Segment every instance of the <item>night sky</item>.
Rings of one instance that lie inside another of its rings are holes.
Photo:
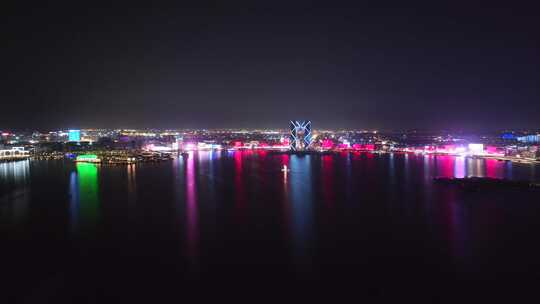
[[[2,107],[0,111],[0,129],[26,128],[35,129],[90,127],[156,128],[287,127],[288,119],[312,119],[314,128],[340,128],[488,130],[511,128],[540,128],[540,17],[535,7],[488,7],[452,3],[445,6],[433,1],[430,7],[401,0],[401,7],[360,7],[348,5],[338,6],[336,1],[325,1],[320,5],[290,1],[256,1],[235,5],[228,1],[220,1],[203,7],[84,7],[79,4],[54,7],[15,7],[2,10]]]

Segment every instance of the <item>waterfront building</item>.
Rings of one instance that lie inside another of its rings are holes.
[[[0,150],[0,161],[4,161],[17,160],[25,159],[29,157],[29,151],[24,149],[23,147],[14,147],[10,149],[4,149]]]
[[[78,162],[96,163],[100,163],[101,161],[101,160],[97,155],[93,154],[85,154],[77,156],[75,161]]]
[[[299,121],[295,120],[290,122],[290,141],[289,139],[290,150],[295,151],[303,151],[309,149],[312,142],[312,134],[311,121],[307,120],[303,120]]]

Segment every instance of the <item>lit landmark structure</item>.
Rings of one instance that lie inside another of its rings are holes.
[[[302,151],[307,150],[310,146],[312,142],[312,134],[311,121],[307,120],[290,120],[290,138],[289,142],[291,151]]]

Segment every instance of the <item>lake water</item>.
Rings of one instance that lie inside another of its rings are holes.
[[[151,298],[163,293],[180,297],[190,286],[225,287],[230,292],[248,285],[290,289],[295,283],[348,286],[374,296],[413,294],[420,288],[427,299],[438,299],[453,289],[460,292],[482,286],[501,286],[514,280],[533,281],[540,276],[540,248],[537,235],[540,230],[540,197],[538,192],[497,189],[487,191],[467,192],[455,186],[433,184],[433,176],[455,177],[480,176],[540,182],[540,166],[459,157],[392,154],[376,155],[367,153],[301,156],[248,151],[238,152],[192,152],[189,157],[161,163],[146,163],[127,166],[103,166],[62,161],[24,161],[0,164],[0,235],[3,287],[14,301],[42,302],[46,300],[84,303],[108,297],[145,294]],[[284,164],[291,170],[282,172]]]

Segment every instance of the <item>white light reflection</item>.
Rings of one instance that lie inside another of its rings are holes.
[[[459,178],[464,178],[466,175],[466,168],[465,157],[461,156],[457,156],[456,158],[455,156],[454,173],[454,177]]]

